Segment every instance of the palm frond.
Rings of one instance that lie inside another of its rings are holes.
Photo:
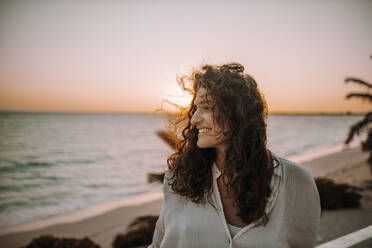
[[[349,77],[345,79],[345,83],[351,82],[365,86],[368,88],[372,88],[372,84],[369,83],[363,80],[358,78]]]
[[[355,93],[348,93],[350,94],[346,95],[346,99],[349,99],[354,97],[357,98],[361,98],[362,100],[366,100],[372,102],[372,95],[371,95],[367,93],[357,93],[353,92]]]
[[[349,144],[353,138],[355,134],[359,135],[360,131],[370,123],[372,123],[372,112],[370,112],[365,115],[364,119],[356,123],[352,126],[351,127],[347,138],[344,143],[347,144]]]
[[[368,131],[367,139],[363,142],[362,143],[362,150],[365,151],[372,151],[372,129],[371,127]]]

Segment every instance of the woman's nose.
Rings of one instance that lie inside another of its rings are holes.
[[[201,120],[200,115],[198,110],[196,110],[193,115],[191,119],[191,124],[194,125],[200,122]]]

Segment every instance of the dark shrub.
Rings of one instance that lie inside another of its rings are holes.
[[[321,204],[321,209],[329,209],[352,208],[356,208],[360,207],[360,200],[362,196],[357,192],[362,189],[346,184],[335,184],[332,180],[325,178],[316,178],[315,181],[319,192]]]
[[[51,235],[42,235],[38,237],[33,239],[30,243],[23,247],[24,248],[100,248],[100,246],[96,244],[88,238],[79,239],[73,238],[61,238],[55,237]]]
[[[143,216],[136,219],[128,226],[128,230],[123,234],[119,234],[116,236],[112,245],[113,248],[124,248],[145,247],[151,244],[156,223],[158,216]]]

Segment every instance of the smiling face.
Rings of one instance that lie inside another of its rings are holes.
[[[226,147],[226,136],[223,134],[224,132],[223,128],[220,126],[214,118],[213,111],[213,103],[211,97],[205,88],[201,87],[197,92],[194,103],[197,108],[193,115],[191,120],[191,124],[197,128],[198,132],[197,146],[200,148],[216,148],[218,152],[223,152]]]

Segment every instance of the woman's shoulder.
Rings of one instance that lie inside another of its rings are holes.
[[[314,179],[311,173],[305,168],[297,163],[278,156],[277,157],[279,162],[282,167],[284,177],[291,183],[309,184],[307,183],[314,184]]]
[[[298,164],[292,161],[279,157],[280,163],[283,169],[283,178],[286,195],[287,202],[297,202],[303,200],[303,202],[314,202],[315,206],[319,204],[319,194],[315,182],[314,178],[310,172],[305,168]]]
[[[283,169],[284,179],[284,195],[283,199],[285,207],[284,218],[285,219],[289,242],[291,247],[303,247],[305,243],[307,247],[312,247],[314,246],[318,223],[319,223],[321,208],[319,195],[313,176],[307,169],[292,161],[282,158],[278,158]]]

